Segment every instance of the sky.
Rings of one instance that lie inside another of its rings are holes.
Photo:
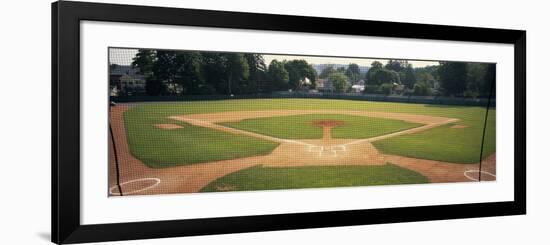
[[[272,60],[276,59],[280,61],[285,60],[302,59],[306,60],[309,64],[346,64],[355,63],[361,66],[366,66],[370,67],[371,63],[375,61],[378,61],[384,64],[387,63],[388,59],[355,58],[322,57],[312,56],[303,56],[281,55],[263,55],[266,65],[268,65]],[[111,63],[122,65],[127,65],[131,64],[133,58],[137,52],[137,49],[121,49],[112,48],[110,51],[109,59]],[[438,65],[438,61],[430,61],[408,60],[408,63],[413,65],[413,67],[423,67],[431,65]]]

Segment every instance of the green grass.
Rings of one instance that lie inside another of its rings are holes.
[[[483,123],[479,121],[470,119],[454,124],[445,125],[432,129],[412,134],[395,137],[373,142],[373,145],[384,153],[400,155],[410,157],[458,163],[475,163],[479,162],[480,153],[483,128]],[[494,152],[496,147],[495,115],[494,110],[488,114],[486,136],[484,146],[483,157],[486,157]],[[463,125],[467,128],[452,128],[453,125]]]
[[[158,168],[221,160],[240,158],[250,156],[268,154],[279,145],[273,142],[262,140],[247,136],[232,134],[161,118],[148,116],[138,113],[127,113],[125,123],[128,134],[128,139],[131,153],[143,162],[148,166],[154,168]],[[153,125],[159,123],[175,123],[183,126],[183,128],[168,130],[156,128]]]
[[[455,128],[451,128],[452,125],[445,125],[429,130],[413,134],[390,138],[374,142],[374,146],[385,153],[394,154],[417,158],[424,158],[434,160],[453,162],[458,163],[472,163],[479,162],[482,132],[476,132],[473,130],[468,130]],[[494,142],[487,142],[487,148],[494,148]],[[448,139],[440,136],[445,135]],[[478,139],[473,141],[477,135]]]
[[[212,182],[201,190],[201,192],[234,191],[269,190],[305,188],[340,187],[381,185],[402,184],[408,184],[429,183],[428,179],[419,173],[391,164],[379,166],[330,166],[308,167],[270,167],[254,166],[222,177]]]
[[[179,123],[166,118],[174,115],[234,111],[287,110],[316,110],[320,109],[335,110],[355,110],[407,113],[455,118],[462,119],[458,124],[468,126],[462,129],[451,129],[448,125],[413,134],[400,136],[393,138],[375,142],[375,146],[385,153],[421,158],[453,162],[477,162],[479,159],[482,130],[486,111],[484,107],[466,106],[451,106],[343,100],[313,99],[250,99],[248,100],[231,100],[209,101],[162,103],[146,103],[138,104],[125,113],[125,117],[130,147],[132,154],[149,165],[161,167],[176,164],[187,164],[226,159],[268,153],[276,146],[272,143],[248,137],[224,133],[204,128],[189,126],[183,129],[171,130],[162,130],[154,128],[152,124],[163,123]],[[487,156],[495,152],[495,109],[490,109],[489,114],[483,156]],[[189,132],[193,137],[182,137],[170,136],[175,132],[186,129],[197,132]],[[161,150],[158,145],[168,146]],[[236,141],[240,148],[234,147]],[[169,152],[169,157],[162,156]]]
[[[333,138],[360,139],[383,135],[415,127],[422,126],[422,124],[411,123],[399,120],[384,119],[378,118],[348,115],[330,114],[308,114],[304,115],[297,115],[262,118],[247,119],[237,122],[233,122],[221,123],[223,125],[243,130],[254,132],[279,138],[290,139],[320,139],[323,135],[323,129],[319,126],[313,125],[313,121],[324,120],[330,120],[343,121],[344,125],[333,128],[331,132]]]

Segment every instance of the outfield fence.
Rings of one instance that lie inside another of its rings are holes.
[[[292,92],[279,92],[268,94],[255,94],[225,95],[176,95],[154,96],[141,95],[125,96],[111,96],[111,101],[119,103],[144,102],[166,102],[189,101],[214,100],[243,99],[267,99],[290,98],[307,98],[330,99],[340,99],[366,101],[391,102],[428,104],[441,105],[485,106],[496,107],[496,99],[480,98],[451,97],[435,96],[412,96],[392,95],[370,94],[346,93],[314,93]]]

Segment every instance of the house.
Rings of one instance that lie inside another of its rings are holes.
[[[299,81],[299,85],[301,89],[306,89],[310,88],[312,83],[310,79],[306,77],[304,78]]]
[[[395,94],[403,94],[405,90],[405,86],[401,84],[395,83],[393,83],[392,93],[393,92]]]
[[[120,77],[120,85],[121,89],[126,90],[135,90],[133,91],[140,90],[145,90],[145,85],[146,81],[144,76],[139,74],[133,75],[127,75],[127,74]]]
[[[354,92],[359,93],[364,91],[365,87],[365,85],[355,84],[356,85],[352,85],[351,88],[352,92]]]
[[[316,90],[318,90],[320,92],[334,92],[335,89],[332,83],[332,82],[327,79],[318,79],[316,82]]]
[[[359,93],[363,92],[365,89],[365,81],[362,79],[361,79],[357,81],[350,87],[350,92]]]
[[[300,80],[300,85],[303,86],[307,86],[311,85],[311,80],[309,78],[305,77],[304,79]]]
[[[114,64],[110,66],[109,73],[110,90],[113,95],[114,90],[118,96],[121,93],[136,93],[144,92],[145,88],[146,80],[144,75],[140,74],[138,68],[134,68],[128,65],[118,65]]]

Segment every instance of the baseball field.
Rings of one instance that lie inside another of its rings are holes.
[[[489,109],[485,132],[486,107],[458,106],[320,99],[244,99],[232,100],[117,104],[111,108],[110,117],[116,149],[116,163],[113,146],[110,142],[109,191],[110,195],[131,195],[283,189],[458,182],[477,180],[481,156],[482,162],[482,180],[492,180],[496,179],[495,154],[496,143],[495,108]]]

